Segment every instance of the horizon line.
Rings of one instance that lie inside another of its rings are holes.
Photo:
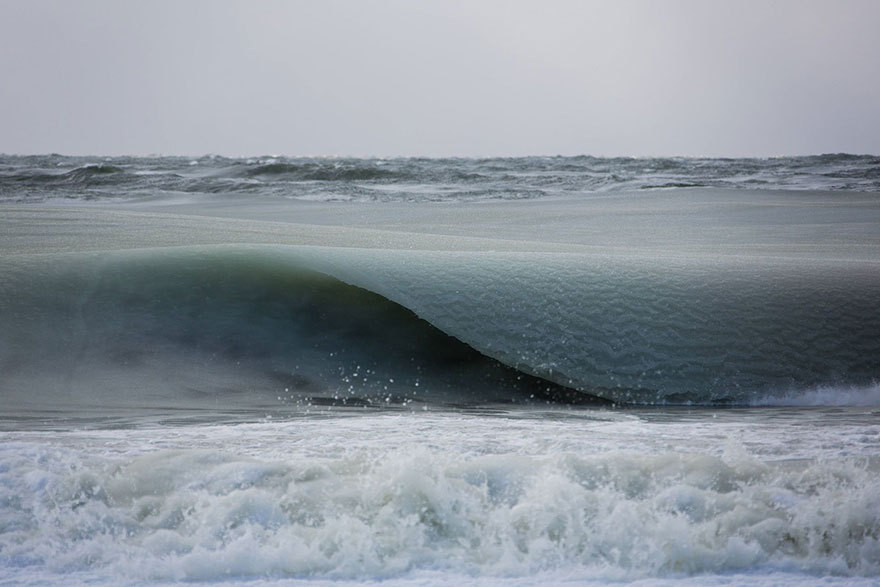
[[[833,151],[817,153],[736,156],[732,155],[683,155],[679,154],[659,155],[599,155],[583,153],[575,154],[483,155],[446,155],[396,154],[390,155],[368,154],[300,154],[294,155],[261,153],[263,154],[233,155],[217,153],[187,154],[150,153],[142,154],[123,153],[117,154],[105,154],[88,153],[82,154],[52,152],[15,153],[0,152],[0,157],[54,157],[77,158],[133,158],[144,159],[175,158],[196,160],[208,158],[239,159],[355,159],[366,160],[370,159],[387,160],[400,159],[455,160],[554,158],[634,159],[714,159],[719,160],[732,159],[777,159],[837,156],[860,157],[880,157],[878,153],[855,153],[843,151]]]

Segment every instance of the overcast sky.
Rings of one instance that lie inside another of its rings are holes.
[[[0,152],[6,153],[240,155],[276,154],[473,156],[547,154],[761,156],[833,152],[880,153],[880,0],[707,1],[386,1],[80,1],[0,0]]]

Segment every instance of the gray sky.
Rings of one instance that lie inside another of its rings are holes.
[[[0,153],[124,154],[449,155],[473,156],[545,154],[759,156],[832,152],[880,153],[880,0],[710,1],[380,1],[82,1],[0,0]]]

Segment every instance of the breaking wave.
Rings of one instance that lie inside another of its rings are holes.
[[[787,393],[760,398],[755,400],[753,405],[760,406],[860,406],[867,407],[880,406],[880,383],[875,382],[864,386],[828,386],[828,385],[810,389],[791,391]]]
[[[877,462],[870,459],[764,462],[736,450],[721,455],[669,453],[648,455],[617,451],[604,454],[474,455],[390,446],[368,450],[352,450],[335,459],[298,454],[296,458],[260,459],[209,449],[157,450],[136,456],[88,455],[76,449],[8,441],[0,447],[0,499],[4,505],[0,543],[0,560],[10,576],[52,583],[62,577],[73,582],[206,581],[301,578],[394,580],[419,571],[441,572],[448,583],[458,577],[531,577],[561,569],[570,580],[676,579],[706,573],[798,573],[799,581],[826,576],[875,578],[880,571],[880,480]],[[243,426],[227,430],[200,429],[201,435],[264,435],[263,428]],[[276,433],[297,439],[304,433],[291,426]],[[110,433],[103,434],[108,444],[123,442]],[[161,444],[161,429],[151,440]],[[340,433],[352,433],[339,421]]]
[[[426,402],[475,404],[536,399],[576,403],[595,401],[641,404],[752,404],[780,397],[799,397],[823,386],[834,389],[872,384],[880,369],[880,295],[874,275],[824,267],[802,274],[787,267],[628,266],[624,260],[587,262],[563,255],[443,253],[256,246],[216,246],[45,257],[7,272],[2,297],[5,319],[0,345],[1,386],[10,405],[30,408],[40,405],[196,406],[206,401],[234,406],[267,406],[305,401],[371,404]]]
[[[52,276],[26,276],[15,299],[5,299],[8,319],[0,344],[0,389],[7,401],[21,408],[168,406],[197,408],[206,401],[229,409],[278,407],[282,404],[380,406],[419,403],[473,404],[543,400],[583,403],[604,403],[599,399],[508,367],[442,332],[397,303],[294,263],[242,250],[209,252],[153,252],[72,264]]]

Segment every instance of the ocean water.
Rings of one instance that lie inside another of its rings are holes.
[[[875,584],[880,576],[880,157],[837,155],[767,159],[607,159],[583,157],[496,159],[174,158],[48,156],[0,156],[0,584],[383,584]]]

